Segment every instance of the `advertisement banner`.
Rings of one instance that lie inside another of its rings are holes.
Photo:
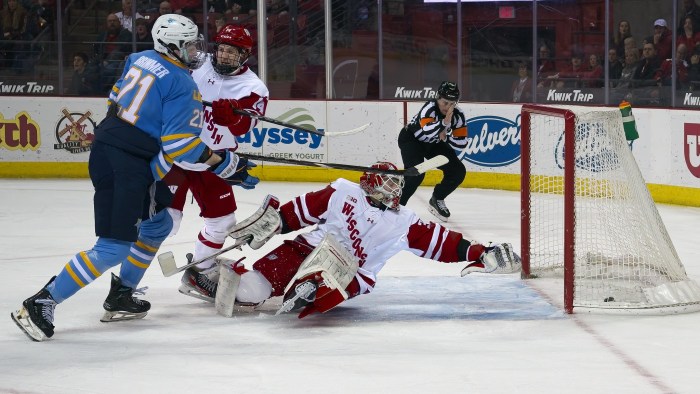
[[[18,98],[11,100],[7,100],[0,114],[0,160],[15,162],[86,162],[94,136],[94,131],[98,122],[103,118],[106,111],[106,100],[101,99],[53,98]]]
[[[388,160],[402,166],[396,137],[406,121],[416,115],[425,100],[404,102],[317,101],[289,100],[269,102],[267,116],[308,128],[332,132],[348,130],[368,125],[366,129],[354,134],[322,137],[303,131],[262,121],[250,133],[238,138],[240,152],[268,155],[298,160],[366,165],[379,160]],[[106,116],[106,100],[98,98],[13,97],[5,99],[0,114],[0,162],[87,163],[96,125]],[[700,188],[700,111],[673,109],[635,108],[633,112],[640,138],[633,143],[632,151],[647,183],[695,188]],[[520,174],[520,105],[471,103],[458,104],[466,115],[468,134],[467,147],[456,152],[470,173],[516,175]],[[615,110],[615,108],[604,108],[556,105],[560,107],[590,110]]]

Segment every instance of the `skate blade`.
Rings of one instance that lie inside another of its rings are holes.
[[[311,302],[302,299],[302,294],[297,293],[292,297],[282,303],[282,305],[275,314],[276,316],[285,313],[299,310],[300,309],[311,303]]]
[[[29,319],[28,313],[24,307],[16,312],[11,313],[11,316],[16,325],[32,340],[38,342],[44,341],[49,338]]]
[[[439,219],[444,222],[448,222],[448,217],[442,216],[436,209],[431,206],[429,206],[429,212]]]
[[[181,293],[188,296],[212,303],[214,304],[215,300],[213,297],[209,297],[202,294],[195,289],[190,286],[183,284],[182,284],[178,290]]]
[[[128,312],[118,311],[113,312],[104,310],[106,311],[100,321],[105,323],[119,321],[141,319],[146,316],[147,312],[137,313],[132,313]]]

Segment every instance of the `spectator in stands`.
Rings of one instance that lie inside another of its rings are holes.
[[[686,45],[687,50],[687,54],[688,58],[683,60],[688,60],[694,49],[700,42],[700,33],[698,30],[698,25],[696,25],[692,17],[685,17],[683,24],[683,31],[677,35],[676,46],[677,47],[682,44]]]
[[[613,36],[613,38],[609,48],[616,48],[616,54],[620,55],[624,54],[625,46],[624,42],[627,37],[632,37],[631,28],[629,21],[625,20],[621,20],[618,25],[618,29]]]
[[[150,29],[148,27],[148,22],[143,18],[138,18],[135,22],[135,38],[137,46],[137,51],[141,51],[154,48],[154,44]]]
[[[689,17],[692,19],[695,26],[700,26],[700,6],[698,6],[695,0],[683,0],[683,6],[681,11],[682,13],[679,18],[680,23],[677,30],[677,34],[680,35],[684,33],[685,18]],[[690,51],[692,47],[688,46],[688,50]]]
[[[248,12],[248,10],[243,10],[243,6],[242,6],[241,2],[235,2],[235,1],[230,3],[230,7],[224,11],[226,14],[232,16],[247,16]]]
[[[581,88],[583,84],[582,78],[585,72],[586,71],[582,65],[582,54],[576,51],[573,51],[570,58],[570,64],[556,74],[550,77],[555,78],[557,81],[555,86],[560,89],[563,88],[571,89],[576,88]]]
[[[688,80],[688,71],[689,65],[685,59],[687,55],[687,48],[685,44],[679,44],[676,51],[676,78],[677,76],[676,88],[680,90],[684,90],[687,88]],[[655,75],[655,79],[658,87],[665,86],[672,86],[672,75],[673,63],[672,59],[664,59]]]
[[[689,91],[696,91],[700,90],[700,48],[696,47],[693,51],[690,60],[688,71]]]
[[[73,74],[70,87],[67,93],[80,96],[91,96],[99,94],[97,89],[99,78],[99,73],[95,70],[93,66],[89,65],[89,57],[83,52],[76,52],[73,57]]]
[[[652,43],[645,43],[643,49],[643,57],[639,62],[633,78],[635,81],[635,87],[656,85],[654,77],[655,73],[659,69],[661,61],[657,55],[654,44]]]
[[[27,34],[27,38],[37,38],[42,32],[42,31],[52,25],[55,19],[55,4],[51,4],[49,0],[20,0],[20,4],[28,12],[25,31]]]
[[[615,87],[620,79],[624,65],[618,56],[617,50],[611,47],[609,50],[608,55],[609,64],[608,69],[608,76],[611,87]]]
[[[7,7],[0,11],[0,19],[2,22],[2,29],[3,33],[0,45],[0,50],[4,55],[3,68],[15,68],[18,72],[22,69],[17,67],[15,63],[16,59],[23,52],[24,46],[23,40],[26,38],[24,34],[26,27],[27,11],[19,4],[17,0],[8,0]]]
[[[278,15],[289,12],[289,8],[286,0],[270,0],[268,8],[267,6],[267,11],[268,15]]]
[[[148,30],[151,31],[155,22],[160,16],[173,13],[173,11],[171,5],[169,1],[163,1],[159,4],[158,13],[158,14],[150,18],[149,23]]]
[[[352,16],[353,26],[352,30],[374,30],[376,27],[373,22],[372,15],[372,9],[374,5],[372,1],[366,0],[360,0],[353,3],[353,11]]]
[[[633,83],[635,90],[636,103],[658,104],[658,96],[654,96],[652,92],[656,91],[657,83],[655,76],[657,71],[660,67],[661,63],[656,53],[653,42],[646,42],[643,47],[643,57],[638,63],[633,78]]]
[[[190,14],[201,13],[203,4],[201,0],[172,0],[171,3],[173,9],[175,13],[188,15]]]
[[[212,33],[214,37],[226,24],[227,24],[225,15],[219,15],[215,20],[215,31]]]
[[[114,14],[108,14],[106,21],[106,29],[97,37],[97,42],[94,46],[95,59],[101,74],[100,82],[102,85],[101,91],[109,91],[116,80],[120,76],[126,56],[131,53],[132,34],[127,30],[122,28],[118,17]]]
[[[49,33],[54,20],[54,15],[55,3],[52,7],[47,0],[19,0],[20,4],[27,12],[24,31],[21,35],[22,42],[16,43],[17,55],[14,60],[14,67],[17,73],[29,73],[33,71],[35,66],[44,50],[44,45],[53,40]]]
[[[621,52],[626,54],[627,50],[632,49],[633,49],[638,52],[637,53],[637,57],[641,57],[641,51],[638,47],[634,38],[635,37],[627,37],[624,41],[624,50],[625,51]]]
[[[551,80],[548,80],[548,77],[556,73],[555,63],[552,58],[550,48],[546,45],[541,45],[539,49],[538,65],[537,74],[538,83],[538,87],[542,88],[550,84]]]
[[[596,54],[590,54],[588,64],[586,70],[582,76],[582,87],[587,88],[601,88],[603,85],[603,78],[604,72],[599,56]]]
[[[133,28],[134,18],[132,15],[132,0],[121,0],[122,7],[122,11],[115,13],[121,24],[121,27],[127,30],[131,33],[133,33]],[[144,18],[141,14],[137,12],[135,19]]]
[[[670,58],[672,54],[673,44],[672,39],[672,35],[671,31],[667,27],[667,23],[665,19],[657,19],[654,23],[654,34],[652,38],[656,54],[660,59]]]
[[[626,49],[625,56],[625,63],[618,81],[615,87],[611,91],[611,97],[613,103],[622,101],[623,99],[628,101],[633,102],[632,92],[633,86],[633,80],[636,69],[639,63],[639,51],[635,48]]]
[[[380,99],[379,90],[379,66],[375,63],[368,77],[367,83],[366,98],[376,100]]]
[[[511,93],[510,97],[512,102],[525,103],[533,102],[532,97],[532,81],[529,75],[529,68],[527,64],[522,62],[518,64],[518,77],[513,82],[511,89]]]

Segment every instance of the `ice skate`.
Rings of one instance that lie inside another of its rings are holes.
[[[446,206],[444,200],[436,200],[434,196],[429,200],[429,212],[431,213],[442,221],[447,222],[450,216],[450,212]]]
[[[200,271],[195,267],[188,268],[183,275],[179,289],[180,293],[209,302],[214,302],[219,280],[219,266],[218,264]]]
[[[277,312],[276,315],[292,311],[299,310],[315,300],[316,292],[318,288],[318,284],[313,280],[306,280],[306,281],[299,283],[287,294],[285,294],[283,304]]]
[[[56,303],[48,291],[45,286],[37,293],[23,302],[23,306],[18,310],[11,313],[11,317],[17,325],[28,337],[34,341],[43,341],[53,336],[54,332],[54,327],[53,322]],[[55,275],[49,282],[49,284],[55,279]]]
[[[112,273],[111,282],[111,289],[103,305],[105,312],[103,316],[100,320],[103,322],[109,322],[125,320],[141,319],[146,315],[151,306],[150,302],[133,297],[134,294],[144,294],[140,291],[123,285],[121,279]]]

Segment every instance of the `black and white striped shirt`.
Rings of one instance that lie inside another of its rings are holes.
[[[426,143],[440,143],[439,133],[449,128],[452,130],[452,134],[448,137],[447,141],[454,149],[461,149],[465,147],[467,142],[467,131],[465,114],[457,107],[454,108],[451,125],[445,126],[442,122],[445,116],[441,113],[435,100],[432,100],[425,103],[420,110],[411,120],[407,126],[407,130],[412,133],[417,140]]]

